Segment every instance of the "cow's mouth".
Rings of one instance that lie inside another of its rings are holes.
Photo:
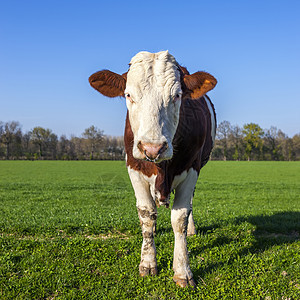
[[[145,159],[148,161],[156,163],[158,158],[153,159],[149,158],[144,152],[145,156]]]

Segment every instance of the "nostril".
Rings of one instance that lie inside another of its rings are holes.
[[[140,152],[144,154],[144,150],[143,145],[141,141],[139,141],[137,145],[137,149],[138,148]]]
[[[158,154],[160,154],[167,150],[168,146],[167,142],[164,142],[161,147]]]

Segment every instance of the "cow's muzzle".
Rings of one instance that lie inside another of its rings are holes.
[[[145,159],[152,162],[157,162],[161,157],[166,150],[167,150],[168,146],[167,142],[160,144],[144,143],[140,141],[141,142],[138,142],[137,146],[140,152],[145,155]]]

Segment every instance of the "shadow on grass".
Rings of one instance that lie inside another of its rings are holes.
[[[236,225],[240,225],[246,222],[250,223],[256,227],[253,234],[256,239],[271,239],[273,245],[289,242],[293,242],[300,239],[300,212],[284,212],[276,213],[272,215],[263,215],[243,217],[237,218],[230,223]],[[206,233],[222,227],[224,225],[218,224],[212,224],[212,225],[200,228],[199,232]]]
[[[299,239],[300,227],[300,212],[279,212],[281,213],[276,213],[270,216],[261,215],[257,216],[252,216],[245,218],[240,218],[236,219],[236,224],[240,224],[244,222],[248,222],[257,227],[253,235],[257,238],[270,238],[274,237],[274,244],[280,244],[283,242],[292,242]],[[277,242],[275,241],[278,237]]]
[[[246,256],[250,254],[254,254],[261,253],[276,245],[289,244],[300,240],[300,212],[287,212],[274,213],[273,215],[264,215],[241,217],[235,219],[230,223],[239,226],[246,222],[254,225],[255,229],[252,233],[255,241],[248,247],[243,248],[233,257],[226,262],[234,261],[237,254],[240,257]],[[196,277],[201,274],[210,272],[224,265],[225,262],[219,261],[195,272],[194,271]],[[219,247],[230,243],[234,240],[226,235],[214,241],[214,245]],[[215,224],[202,228],[198,231],[206,234],[210,231],[212,232],[215,230],[224,227],[220,224]],[[194,256],[200,255],[203,249],[199,248],[198,250],[193,250],[191,254]]]

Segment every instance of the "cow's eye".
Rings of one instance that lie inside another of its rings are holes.
[[[174,98],[174,102],[178,101],[181,97],[182,96],[178,93],[177,93]]]
[[[132,99],[130,94],[128,93],[126,93],[125,96],[126,99],[129,100],[132,104],[134,101]]]

